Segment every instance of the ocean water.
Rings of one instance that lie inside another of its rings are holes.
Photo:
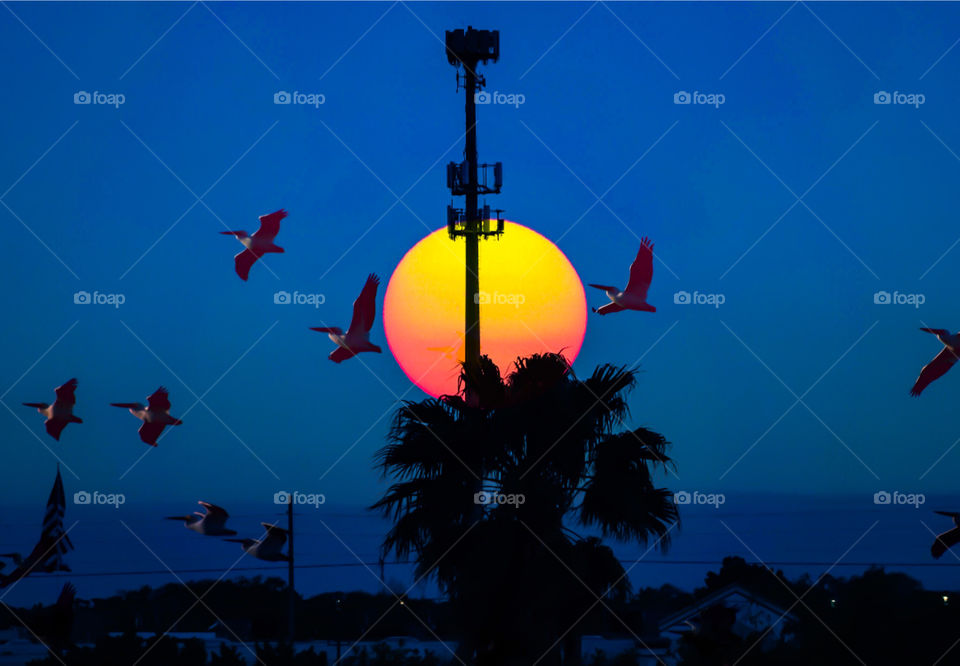
[[[669,583],[688,590],[701,584],[707,571],[718,569],[723,556],[738,555],[749,561],[762,561],[794,578],[808,573],[813,579],[829,570],[834,576],[851,576],[873,565],[910,574],[932,590],[960,589],[960,553],[933,560],[929,551],[935,533],[951,528],[950,519],[934,514],[933,509],[960,509],[959,496],[925,497],[922,504],[876,504],[872,495],[725,495],[722,504],[694,504],[711,499],[700,496],[681,506],[681,524],[671,532],[671,545],[665,554],[647,545],[610,543],[630,571],[629,576],[634,588]],[[259,575],[286,576],[286,565],[261,562],[243,554],[239,545],[196,534],[161,516],[181,513],[183,505],[78,506],[70,503],[65,521],[76,549],[66,556],[72,573],[32,575],[0,593],[3,602],[17,606],[53,602],[66,579],[76,584],[80,598],[105,597],[121,590],[192,580]],[[297,590],[304,596],[340,590],[384,591],[386,583],[394,592],[408,591],[415,597],[437,597],[436,587],[429,581],[415,582],[412,565],[387,563],[382,576],[377,563],[379,545],[390,524],[361,506],[299,506],[296,515]],[[6,506],[0,519],[0,552],[28,552],[38,535],[42,508]],[[233,503],[230,524],[242,536],[259,537],[259,521],[286,523],[283,506],[245,506]]]

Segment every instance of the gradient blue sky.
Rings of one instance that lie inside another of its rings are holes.
[[[254,498],[286,487],[321,493],[341,504],[369,504],[385,487],[370,465],[398,396],[421,398],[389,354],[335,366],[325,359],[331,345],[307,326],[345,323],[364,276],[374,270],[386,280],[406,250],[444,220],[444,164],[462,154],[462,101],[441,45],[444,30],[471,25],[501,30],[502,61],[483,69],[491,91],[524,94],[525,105],[480,107],[480,159],[504,161],[506,187],[497,202],[509,216],[556,241],[585,281],[623,281],[641,235],[653,237],[658,257],[650,298],[658,313],[591,317],[576,371],[587,375],[597,363],[643,364],[629,424],[654,427],[673,441],[680,479],[667,478],[671,488],[797,492],[952,491],[960,448],[945,453],[958,439],[954,407],[960,375],[948,375],[915,401],[906,391],[940,344],[917,326],[960,327],[955,306],[959,248],[941,256],[956,240],[960,89],[959,6],[947,4],[502,4],[9,4],[0,14],[2,110],[0,309],[5,313],[0,360],[0,428],[4,443],[3,502],[44,501],[56,462],[34,434],[64,460],[66,487],[121,491],[137,501]],[[256,226],[256,216],[282,207],[290,211],[277,242],[288,250],[241,282],[231,268],[238,245],[218,231]],[[120,480],[143,452],[134,419],[106,403],[140,399],[163,383],[184,422]],[[86,423],[68,427],[59,444],[45,436],[40,417],[18,403],[51,399],[54,387],[73,376],[79,377],[77,412]],[[124,293],[123,307],[74,306],[72,294],[79,290]],[[322,308],[273,305],[278,290],[325,293]],[[321,108],[273,105],[276,90],[323,93]],[[121,108],[74,105],[77,90],[125,94]],[[924,93],[923,107],[873,104],[877,90]],[[672,103],[677,90],[723,93],[721,108]],[[923,307],[873,304],[877,290],[925,294]],[[677,290],[725,295],[722,308],[673,304]],[[386,346],[379,320],[373,338]]]

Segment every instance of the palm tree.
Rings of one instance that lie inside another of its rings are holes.
[[[655,468],[673,464],[666,454],[668,443],[662,435],[644,428],[614,432],[628,412],[625,395],[635,384],[635,371],[603,364],[584,380],[578,379],[562,354],[544,354],[518,359],[506,378],[486,356],[475,369],[464,365],[459,394],[400,405],[385,446],[376,455],[379,468],[394,483],[371,509],[380,511],[394,522],[382,545],[382,557],[415,558],[418,576],[433,576],[454,607],[461,630],[460,657],[478,665],[579,664],[579,626],[589,614],[630,591],[624,569],[600,537],[648,544],[664,550],[678,516],[671,492],[654,484]],[[593,530],[593,537],[576,533],[574,525]]]

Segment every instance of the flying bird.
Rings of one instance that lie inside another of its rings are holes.
[[[653,275],[653,244],[648,238],[644,237],[641,242],[641,246],[634,261],[631,265],[629,279],[627,287],[621,291],[618,287],[595,284],[589,284],[589,286],[605,291],[611,302],[598,308],[593,308],[594,312],[603,315],[628,310],[656,312],[656,308],[646,302],[647,294]]]
[[[247,553],[256,558],[267,561],[289,561],[289,556],[281,552],[287,540],[288,531],[273,524],[260,523],[266,530],[266,536],[262,539],[225,539],[225,541],[242,544],[242,549]]]
[[[381,348],[369,342],[369,334],[375,318],[376,310],[376,294],[379,283],[378,275],[370,274],[360,294],[354,303],[352,320],[345,335],[340,327],[312,327],[311,330],[328,333],[330,340],[337,344],[337,348],[328,355],[329,360],[339,363],[362,352],[382,352]]]
[[[921,328],[920,330],[936,335],[944,347],[922,370],[910,392],[914,396],[919,396],[928,385],[946,373],[956,362],[960,353],[960,333],[952,334],[944,329]]]
[[[83,423],[82,419],[73,415],[73,408],[75,404],[75,392],[78,383],[76,378],[73,378],[55,389],[56,398],[52,406],[45,403],[22,403],[27,406],[36,408],[38,412],[46,417],[45,427],[48,434],[58,441],[63,430],[68,423]]]
[[[936,538],[931,548],[931,553],[934,558],[938,559],[949,549],[960,542],[960,513],[940,511],[935,511],[937,514],[953,518],[954,527],[947,531],[936,536]]]
[[[246,281],[253,264],[265,254],[270,253],[285,253],[284,249],[274,244],[274,240],[280,230],[280,221],[288,215],[285,210],[281,209],[267,215],[259,216],[260,228],[252,235],[248,235],[246,231],[228,231],[220,232],[221,234],[234,236],[245,246],[245,250],[235,255],[235,271],[241,279]]]
[[[206,510],[203,512],[195,511],[192,515],[167,517],[168,520],[183,521],[186,528],[206,536],[230,536],[238,534],[235,530],[225,528],[225,524],[230,515],[222,507],[203,501],[197,501]]]
[[[143,421],[138,431],[142,441],[151,446],[157,446],[157,441],[166,425],[181,425],[182,421],[173,417],[169,413],[171,406],[167,389],[162,386],[147,398],[148,403],[146,407],[140,403],[109,403],[113,406],[128,409],[132,415]]]

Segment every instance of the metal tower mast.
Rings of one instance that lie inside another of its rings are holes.
[[[445,46],[449,63],[457,67],[458,92],[461,84],[460,68],[463,68],[463,85],[466,95],[465,114],[466,142],[463,162],[447,164],[447,184],[453,196],[465,196],[465,205],[463,209],[448,206],[447,215],[448,232],[451,238],[463,237],[465,241],[465,313],[464,346],[466,364],[477,367],[480,356],[480,307],[481,295],[479,281],[479,239],[491,236],[499,237],[504,227],[500,209],[495,209],[496,219],[492,220],[489,206],[478,207],[478,195],[499,194],[502,184],[502,164],[478,164],[477,152],[476,105],[486,80],[475,72],[479,63],[496,62],[499,57],[499,31],[476,30],[468,26],[467,30],[446,31]],[[488,185],[488,168],[493,172],[492,185]]]

